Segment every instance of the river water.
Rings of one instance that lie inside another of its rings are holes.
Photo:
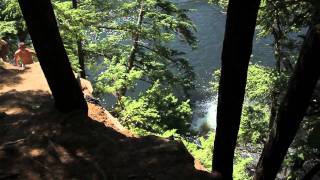
[[[220,62],[225,28],[226,14],[220,7],[209,4],[204,0],[198,1],[200,0],[185,1],[181,0],[176,2],[180,7],[193,10],[189,15],[197,27],[197,31],[196,35],[199,41],[198,48],[194,51],[178,42],[176,42],[177,46],[180,49],[187,52],[187,56],[197,75],[196,84],[197,93],[194,93],[192,97],[193,101],[195,101],[193,109],[194,111],[193,122],[192,124],[194,129],[199,129],[205,122],[211,128],[215,128],[216,120],[216,110],[217,106],[216,101],[216,95],[212,93],[209,82],[212,80],[212,74],[216,69],[220,68]],[[273,51],[270,45],[273,39],[269,38],[259,39],[255,38],[253,46],[252,61],[267,66],[272,66],[274,63]]]
[[[196,74],[196,91],[192,95],[192,101],[194,105],[193,110],[194,111],[192,127],[197,130],[204,124],[206,124],[211,128],[215,128],[216,105],[215,96],[212,92],[209,83],[212,79],[212,73],[220,67],[220,60],[224,35],[225,22],[226,18],[226,13],[220,8],[214,5],[208,4],[206,0],[192,0],[188,1],[184,0],[175,0],[175,1],[179,7],[193,10],[188,14],[197,27],[196,35],[198,39],[198,49],[193,50],[178,40],[171,45],[177,49],[186,52],[186,55]],[[273,39],[269,38],[259,39],[255,38],[254,43],[254,47],[252,57],[252,61],[267,66],[271,66],[274,64],[274,60],[272,48],[270,45]],[[101,99],[110,101],[111,96],[106,95]]]

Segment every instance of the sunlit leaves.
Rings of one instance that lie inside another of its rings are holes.
[[[127,70],[127,66],[126,64],[127,62],[125,58],[119,59],[118,60],[115,56],[112,60],[106,59],[104,63],[106,70],[101,72],[98,78],[98,80],[97,87],[104,92],[109,93],[114,93],[118,91],[124,87],[133,88],[141,77],[142,75],[142,71],[134,69],[132,69],[129,73]]]
[[[171,90],[163,86],[157,80],[146,92],[141,94],[139,98],[135,99],[127,97],[122,99],[122,103],[124,110],[120,112],[120,119],[125,125],[131,129],[142,129],[154,133],[161,134],[167,131],[172,129],[176,129],[178,133],[182,133],[187,131],[190,125],[188,122],[190,121],[192,113],[189,101],[181,101],[171,93]]]

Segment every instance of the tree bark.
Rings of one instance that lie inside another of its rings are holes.
[[[52,6],[50,0],[18,0],[25,20],[42,69],[48,82],[50,88],[55,101],[55,105],[57,109],[63,112],[69,112],[75,110],[82,110],[87,112],[87,105],[82,92],[73,74],[70,63],[65,50],[60,36]]]
[[[252,46],[258,10],[260,4],[260,0],[247,0],[243,1],[235,0],[230,0],[228,7],[225,36],[222,55],[222,62],[220,83],[219,87],[217,117],[217,125],[214,146],[212,170],[218,172],[223,175],[223,179],[232,179],[234,151],[235,149],[240,122],[243,101],[244,97],[248,67],[250,58],[252,51]]]
[[[289,147],[293,140],[306,111],[310,101],[312,94],[320,75],[319,67],[320,68],[320,25],[317,25],[310,28],[308,32],[292,77],[289,82],[288,88],[284,98],[281,102],[279,108],[276,120],[270,133],[269,138],[265,145],[257,166],[254,180],[269,180],[275,178]]]

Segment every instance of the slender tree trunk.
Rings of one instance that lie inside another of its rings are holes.
[[[232,179],[234,151],[236,144],[240,121],[246,83],[247,73],[249,62],[252,51],[252,44],[255,28],[257,15],[260,3],[260,0],[246,0],[242,1],[236,0],[230,0],[228,7],[225,36],[222,55],[221,77],[220,81],[218,98],[217,121],[217,126],[214,146],[213,159],[213,170],[218,172],[227,180]]]
[[[78,7],[78,0],[72,0],[72,5],[73,9],[77,9]]]
[[[271,95],[271,102],[272,100],[270,110],[269,124],[269,128],[270,130],[273,126],[273,124],[276,118],[277,114],[278,101],[279,97],[279,92],[277,92],[278,88],[276,87],[272,87],[276,89],[275,90],[274,89]]]
[[[86,79],[85,63],[85,58],[83,50],[82,40],[80,38],[78,41],[77,39],[77,44],[78,54],[80,69],[81,69],[80,76],[81,78]]]
[[[277,72],[280,74],[281,70],[281,59],[282,57],[280,45],[280,40],[278,36],[279,35],[275,35],[278,34],[274,32],[273,34],[274,38],[274,53],[275,51],[274,55],[276,60],[276,65],[275,67]]]
[[[270,180],[275,178],[278,171],[290,145],[292,142],[303,118],[309,103],[314,89],[320,74],[320,50],[320,27],[318,25],[310,28],[303,46],[297,63],[293,75],[290,80],[286,94],[280,105],[276,120],[270,133],[269,138],[265,145],[256,169],[254,180]]]
[[[20,42],[25,42],[26,38],[28,34],[27,30],[24,30],[20,29],[19,31],[18,29],[17,35]]]
[[[138,30],[137,32],[133,32],[132,35],[133,44],[128,58],[127,73],[131,73],[130,72],[134,66],[134,62],[136,58],[136,54],[138,50],[139,45],[140,33],[141,33],[140,31],[141,29],[144,16],[144,4],[142,0],[140,3],[140,7],[137,22]],[[123,87],[118,93],[117,91],[117,97],[118,103],[121,103],[121,97],[125,95],[127,91],[127,87]]]
[[[73,74],[70,63],[65,50],[60,36],[52,6],[50,0],[18,0],[25,20],[42,69],[47,80],[55,100],[55,104],[57,109],[63,112],[69,112],[75,110],[83,110],[87,113],[87,105],[83,97],[83,94]]]
[[[130,72],[132,70],[134,63],[135,59],[135,55],[136,55],[138,49],[140,34],[142,32],[140,32],[143,20],[144,14],[144,3],[142,2],[140,2],[140,8],[138,16],[137,25],[139,30],[137,31],[139,32],[134,32],[132,36],[133,42],[133,46],[130,53],[128,60],[128,71]]]
[[[280,40],[281,40],[283,34],[278,23],[275,23],[272,33],[272,34],[274,38],[274,52],[275,50],[274,56],[276,61],[275,65],[275,69],[277,73],[277,75],[281,76],[281,63],[282,55],[280,46],[281,46]],[[269,123],[269,129],[271,129],[275,120],[277,113],[278,105],[278,101],[280,93],[280,90],[278,86],[278,83],[276,83],[272,89],[271,98],[270,114]]]
[[[292,64],[288,58],[286,57],[282,59],[282,63],[284,66],[286,71],[291,72],[289,73],[293,72],[294,68]]]
[[[80,77],[85,79],[86,77],[85,64],[85,60],[83,48],[82,42],[81,38],[77,38],[77,46],[78,60],[80,67],[81,72],[80,73]],[[72,4],[74,9],[77,9],[78,7],[78,0],[72,0]]]

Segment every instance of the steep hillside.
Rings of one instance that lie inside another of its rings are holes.
[[[35,180],[77,179],[90,180],[136,180],[149,180],[210,179],[216,179],[209,173],[202,170],[198,162],[195,169],[194,160],[181,142],[164,139],[155,136],[137,137],[120,125],[121,124],[99,105],[88,103],[89,109],[89,118],[79,112],[64,114],[57,112],[53,107],[53,101],[47,84],[38,63],[36,63],[23,70],[8,64],[0,68],[0,169],[0,180],[8,179]]]

